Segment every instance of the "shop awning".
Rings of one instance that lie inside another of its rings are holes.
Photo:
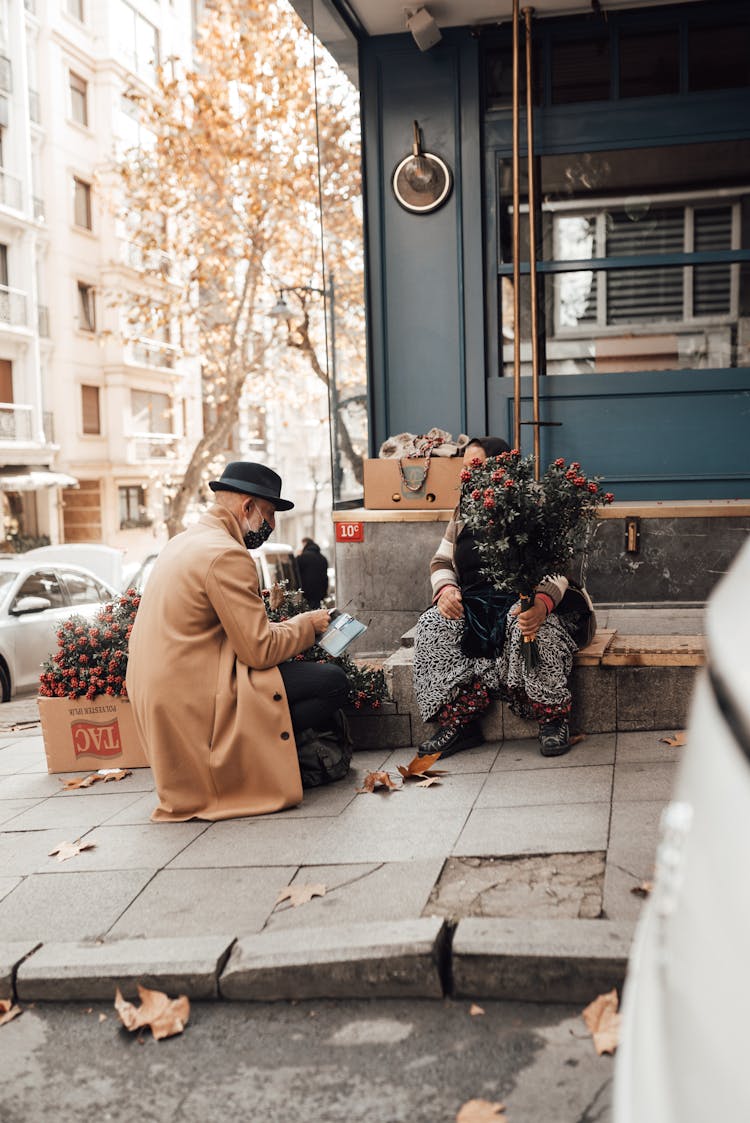
[[[0,468],[0,491],[33,491],[50,487],[77,487],[80,483],[76,478],[62,472],[55,471],[42,466],[28,467],[18,466]]]

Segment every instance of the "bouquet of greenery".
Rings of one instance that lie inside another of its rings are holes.
[[[534,603],[535,588],[546,576],[563,573],[572,557],[584,544],[588,527],[598,506],[613,502],[614,495],[601,489],[598,478],[587,479],[578,462],[567,463],[560,457],[549,466],[540,481],[534,480],[534,457],[522,458],[518,449],[482,461],[475,459],[462,472],[461,512],[466,525],[474,531],[484,574],[499,591],[518,594],[523,612]],[[536,665],[536,646],[530,637],[525,637],[527,665]]]
[[[346,654],[336,657],[331,656],[316,644],[305,652],[295,657],[296,661],[323,662],[332,662],[340,666],[347,676],[350,685],[349,700],[357,710],[366,705],[378,710],[382,701],[388,699],[388,691],[382,669],[356,663]],[[286,580],[268,589],[261,590],[269,619],[274,622],[280,622],[309,609],[300,591],[291,591]]]

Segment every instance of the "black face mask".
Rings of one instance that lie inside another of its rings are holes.
[[[273,528],[265,518],[257,530],[249,530],[243,537],[244,544],[248,550],[258,549],[269,538],[273,531]]]

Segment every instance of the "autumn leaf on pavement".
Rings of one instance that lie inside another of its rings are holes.
[[[686,735],[684,731],[679,731],[671,737],[664,737],[659,739],[660,743],[664,743],[671,747],[681,747],[686,745]]]
[[[404,780],[415,778],[423,778],[438,777],[442,775],[448,774],[445,770],[433,769],[432,767],[437,761],[442,754],[437,753],[420,757],[416,755],[407,766],[398,765],[398,770]]]
[[[0,1026],[4,1025],[12,1020],[23,1012],[20,1006],[14,1005],[12,999],[0,999]]]
[[[440,782],[439,778],[435,776],[430,776],[417,782],[415,786],[422,788],[426,788],[430,787],[434,784],[439,784]]]
[[[575,735],[574,735],[569,738],[569,744],[572,746],[577,744],[581,742],[586,739],[586,733],[580,733]]]
[[[456,1117],[456,1123],[508,1123],[507,1117],[504,1113],[506,1105],[496,1102],[492,1102],[482,1099],[473,1099],[463,1104]]]
[[[74,842],[64,842],[50,852],[48,856],[57,856],[58,863],[67,860],[75,856],[85,850],[95,848],[94,842],[83,842],[79,839]]]
[[[618,997],[616,988],[607,993],[600,995],[584,1009],[582,1014],[584,1021],[592,1036],[597,1054],[608,1053],[614,1053],[619,1041],[619,1035],[621,1016],[618,1011]]]
[[[642,883],[631,888],[630,892],[635,895],[644,898],[650,895],[653,890],[653,882],[649,881],[643,881]]]
[[[358,793],[373,793],[376,787],[380,786],[388,791],[396,790],[400,790],[399,786],[394,783],[390,775],[387,771],[371,771],[364,776],[362,788],[358,789]]]
[[[470,1016],[477,1016],[485,1014],[485,1010],[479,1005],[473,1002],[470,1007],[469,1012]]]
[[[121,1021],[127,1030],[134,1031],[146,1027],[150,1028],[156,1040],[182,1033],[188,1021],[190,1013],[190,1004],[188,998],[183,995],[171,1000],[164,992],[147,989],[138,984],[137,988],[141,1002],[141,1007],[137,1007],[123,998],[119,988],[116,989],[114,1006]]]
[[[284,901],[289,900],[292,906],[296,907],[309,901],[314,897],[323,897],[326,893],[326,886],[323,884],[294,884],[284,888],[279,891],[275,904],[278,905]]]
[[[84,777],[76,777],[63,781],[63,790],[70,790],[83,788],[87,788],[98,782],[119,781],[132,774],[131,770],[123,769],[115,770],[103,770],[99,772],[92,773]]]

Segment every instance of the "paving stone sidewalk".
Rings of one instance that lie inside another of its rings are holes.
[[[513,939],[522,953],[527,922],[537,942],[570,949],[581,932],[628,942],[641,902],[630,890],[652,876],[661,810],[670,795],[681,750],[659,742],[674,731],[590,735],[563,758],[543,759],[533,739],[486,745],[443,762],[448,775],[427,789],[410,782],[392,793],[359,794],[365,772],[409,763],[411,750],[355,752],[352,773],[343,782],[307,793],[301,807],[276,815],[214,823],[154,824],[148,820],[155,801],[150,770],[139,769],[123,780],[64,793],[60,776],[48,775],[34,701],[26,699],[0,709],[0,970],[38,996],[29,982],[35,973],[47,998],[56,978],[78,978],[81,959],[98,959],[106,977],[139,972],[163,978],[171,960],[203,958],[213,994],[227,953],[237,997],[303,997],[306,967],[324,962],[336,993],[383,992],[383,970],[394,994],[438,992],[446,986],[445,950],[457,919],[459,934],[495,932],[500,943]],[[294,884],[324,884],[326,893],[297,907],[275,903],[280,890]],[[94,845],[65,862],[48,855],[59,843],[79,839]],[[249,978],[248,963],[265,971],[262,994],[235,981]],[[424,955],[432,965],[428,981],[417,984],[414,966]],[[93,997],[94,986],[67,992],[61,982],[60,997]],[[109,953],[119,947],[132,968]]]

